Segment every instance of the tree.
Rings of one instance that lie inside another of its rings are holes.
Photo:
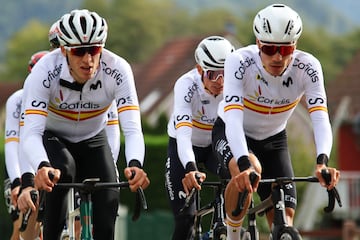
[[[24,80],[27,74],[27,68],[31,55],[38,51],[47,50],[49,49],[49,45],[47,36],[48,34],[49,26],[43,24],[35,20],[34,20],[27,23],[20,31],[15,34],[7,44],[7,48],[5,62],[7,72],[3,73],[1,78],[5,81],[11,81],[15,80],[22,81]]]
[[[160,47],[167,37],[170,28],[169,23],[170,19],[171,5],[164,1],[152,1],[144,0],[132,1],[122,0],[101,2],[92,0],[84,1],[84,8],[94,9],[107,20],[109,27],[109,33],[106,46],[116,53],[124,57],[131,62],[138,62],[143,61],[151,55],[156,49]]]

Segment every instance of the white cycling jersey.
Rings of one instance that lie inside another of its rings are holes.
[[[196,68],[179,77],[174,86],[174,106],[172,115],[168,123],[168,134],[169,136],[177,139],[177,144],[178,154],[184,168],[189,161],[195,162],[195,158],[192,146],[205,147],[211,145],[211,132],[215,121],[217,117],[217,111],[218,105],[222,98],[222,94],[215,97],[205,90],[201,77]]]
[[[88,80],[84,85],[77,84],[72,77],[66,59],[58,48],[41,58],[27,78],[24,85],[24,95],[23,106],[25,114],[24,123],[21,133],[21,148],[24,155],[35,170],[42,161],[49,161],[42,142],[42,135],[44,130],[49,130],[67,140],[71,142],[78,142],[92,137],[99,133],[106,126],[108,118],[107,114],[112,103],[115,99],[117,107],[118,116],[125,139],[125,156],[127,161],[135,159],[143,163],[145,149],[138,101],[132,70],[127,61],[106,49],[102,51],[99,68],[92,79]],[[21,173],[25,173],[27,166]]]
[[[23,121],[21,118],[21,108],[23,92],[23,88],[15,92],[7,98],[6,107],[5,134],[5,161],[6,167],[9,177],[12,183],[16,178],[21,178],[19,151],[20,131],[23,125]],[[118,156],[120,148],[120,133],[118,117],[116,105],[114,100],[108,112],[108,119],[106,129],[108,139],[115,163],[116,163]]]
[[[312,121],[314,133],[317,154],[325,153],[329,157],[332,145],[332,133],[327,108],[327,103],[322,70],[320,63],[313,55],[299,50],[295,50],[291,62],[285,71],[281,76],[275,77],[269,74],[264,68],[262,64],[257,45],[250,45],[250,46],[238,49],[227,57],[225,64],[224,99],[220,105],[219,110],[219,114],[226,123],[226,135],[234,156],[237,160],[240,156],[248,155],[247,145],[245,140],[244,133],[248,136],[257,140],[261,140],[274,135],[285,129],[287,122],[303,95],[305,96],[307,107]]]

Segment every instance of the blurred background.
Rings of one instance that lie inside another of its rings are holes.
[[[172,86],[179,76],[193,67],[195,63],[193,56],[194,50],[199,41],[208,35],[224,35],[238,47],[254,43],[252,24],[254,16],[259,10],[271,3],[284,3],[295,9],[303,19],[304,31],[298,43],[298,49],[310,52],[318,58],[322,64],[328,96],[329,111],[335,136],[331,165],[341,169],[343,178],[339,187],[345,206],[331,214],[324,214],[321,209],[326,203],[327,192],[312,184],[299,184],[299,207],[295,223],[306,239],[345,239],[343,233],[344,228],[351,226],[349,231],[358,232],[360,210],[360,96],[360,24],[360,1],[346,0],[341,1],[333,0],[272,1],[266,0],[224,0],[220,1],[206,0],[138,0],[134,1],[118,0],[51,0],[20,0],[10,1],[0,0],[0,43],[0,98],[1,124],[4,125],[4,105],[8,96],[21,87],[27,74],[27,66],[30,56],[37,51],[49,49],[48,34],[50,26],[64,14],[76,8],[86,8],[98,13],[108,21],[109,32],[106,48],[127,59],[133,67],[141,108],[146,144],[146,156],[145,165],[152,183],[146,192],[149,204],[149,211],[143,214],[138,222],[131,222],[133,195],[126,191],[122,191],[122,204],[125,213],[122,220],[122,239],[170,239],[173,225],[164,187],[164,166],[166,158],[167,144],[166,126],[168,117],[172,109]],[[288,128],[292,158],[296,175],[301,176],[312,175],[315,161],[312,132],[306,109],[300,104],[290,122]],[[11,228],[11,222],[5,206],[4,198],[0,197],[0,229],[1,239],[9,239]],[[3,138],[1,138],[0,153],[0,179],[3,180],[4,168]],[[124,157],[122,152],[119,158],[119,170],[124,169]],[[265,225],[260,223],[262,234],[268,231]],[[204,199],[211,199],[211,192],[205,194]],[[4,136],[2,127],[0,133]],[[0,188],[3,193],[3,183]]]

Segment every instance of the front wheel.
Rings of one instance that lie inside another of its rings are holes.
[[[246,229],[242,228],[241,230],[240,237],[241,240],[257,240],[261,239],[259,237],[259,233],[257,229],[255,228]]]
[[[214,238],[212,239],[217,240],[226,240],[227,238],[227,230],[226,226],[220,226],[222,227],[215,228],[214,233]]]
[[[273,239],[276,240],[302,240],[302,238],[297,229],[293,227],[285,227],[280,231],[279,236],[277,239]]]

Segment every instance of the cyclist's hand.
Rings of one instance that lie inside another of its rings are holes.
[[[35,187],[38,189],[48,191],[46,192],[51,192],[53,188],[55,183],[57,183],[60,178],[60,175],[61,173],[59,169],[55,169],[51,167],[41,167],[37,172],[34,179],[35,183]],[[49,174],[49,172],[51,173],[50,175],[53,175],[53,179],[50,179]]]
[[[36,207],[31,198],[30,192],[33,190],[35,190],[35,188],[31,187],[27,187],[22,190],[18,198],[18,200],[17,202],[19,210],[24,213],[30,208],[34,211],[36,210]]]
[[[231,174],[231,179],[229,183],[234,185],[238,192],[244,192],[244,190],[246,190],[250,193],[256,192],[258,187],[259,181],[261,177],[259,173],[255,171],[253,167],[251,167],[241,172],[240,171],[236,162],[234,161],[229,161],[229,166]],[[255,181],[254,186],[251,185],[250,176],[250,172],[255,172],[258,176],[257,180]]]
[[[260,163],[255,162],[258,161],[256,157],[252,155],[249,159],[251,163],[255,167],[251,167],[241,172],[240,173],[239,167],[237,162],[233,157],[230,161],[229,164],[229,168],[231,176],[231,181],[228,183],[234,185],[238,192],[244,192],[244,190],[246,190],[250,193],[256,192],[258,187],[259,182],[261,178],[261,173],[262,169]],[[250,178],[250,173],[253,172],[258,176],[252,187],[251,183]]]
[[[321,185],[321,186],[325,187],[329,190],[333,189],[337,184],[339,182],[340,176],[340,171],[339,171],[335,168],[328,167],[327,168],[325,164],[318,164],[316,165],[315,176],[318,178]],[[331,180],[329,185],[327,185],[323,177],[322,176],[321,171],[324,169],[326,169],[328,173],[329,172],[331,176]]]
[[[196,171],[191,171],[187,173],[186,173],[184,178],[182,180],[182,185],[187,196],[193,188],[196,188],[197,190],[201,190],[201,185],[199,184],[197,179],[196,176],[196,174],[199,178],[200,183],[204,181],[206,178],[206,174],[202,172]]]
[[[149,186],[150,182],[149,178],[148,178],[146,173],[143,169],[136,167],[128,167],[124,169],[124,174],[125,176],[128,180],[130,186],[129,187],[132,192],[136,192],[139,187],[141,187],[144,189],[145,189]]]
[[[14,188],[11,191],[11,199],[12,203],[16,208],[17,204],[18,198],[20,190],[20,186],[18,186]]]

